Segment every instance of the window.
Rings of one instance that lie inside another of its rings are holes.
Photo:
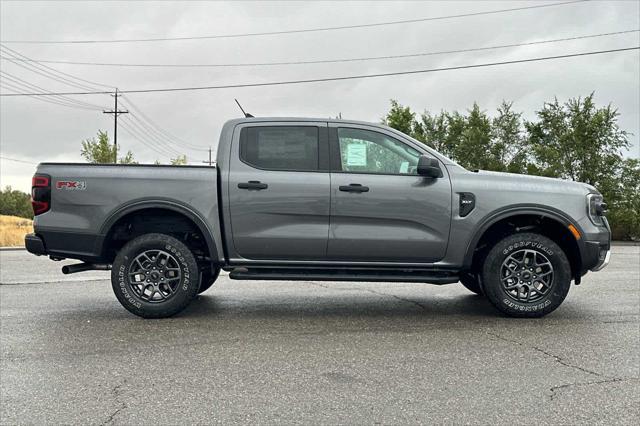
[[[416,175],[418,161],[421,153],[405,144],[383,134],[367,130],[344,128],[338,128],[338,137],[342,172],[376,173],[387,174]]]
[[[271,127],[249,127],[242,129],[240,137],[240,157],[246,163],[257,168],[272,170],[315,171],[319,170],[318,128],[310,126],[275,126]]]

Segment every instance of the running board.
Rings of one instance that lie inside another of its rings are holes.
[[[452,271],[397,269],[353,269],[287,268],[268,268],[264,267],[256,268],[239,267],[230,272],[229,277],[236,280],[284,280],[297,281],[301,280],[316,281],[354,281],[377,282],[412,282],[438,284],[456,283],[460,280],[458,274]]]

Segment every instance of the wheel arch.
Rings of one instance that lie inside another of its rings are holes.
[[[579,283],[581,274],[583,243],[581,238],[577,240],[570,231],[569,225],[574,226],[581,235],[585,235],[582,228],[563,212],[550,206],[528,205],[506,207],[494,212],[487,216],[476,228],[466,248],[464,259],[463,269],[472,270],[482,259],[485,249],[484,245],[489,245],[504,237],[504,230],[509,228],[516,231],[528,229],[534,229],[558,243],[569,259],[571,265],[573,278]]]
[[[211,230],[204,219],[196,212],[187,206],[172,200],[139,200],[120,207],[110,214],[101,227],[100,234],[104,236],[100,253],[104,256],[107,252],[110,241],[110,236],[114,232],[114,227],[124,219],[140,213],[145,210],[161,210],[180,215],[194,225],[199,231],[204,238],[209,256],[214,263],[220,262],[216,243]]]

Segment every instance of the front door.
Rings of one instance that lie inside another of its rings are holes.
[[[330,180],[328,169],[327,123],[293,123],[289,124],[277,123],[259,123],[242,128],[232,147],[228,183],[231,224],[235,254],[244,259],[319,260],[325,259],[328,235]]]
[[[444,258],[449,235],[451,212],[451,189],[447,171],[441,163],[443,178],[427,178],[417,175],[416,170],[419,156],[427,153],[418,150],[416,146],[377,129],[370,129],[365,126],[332,124],[329,133],[331,152],[331,209],[330,230],[327,255],[331,260],[418,263],[431,263]]]

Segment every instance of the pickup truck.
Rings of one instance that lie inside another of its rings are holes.
[[[376,124],[343,120],[292,118],[245,118],[228,121],[221,130],[216,166],[118,165],[59,163],[40,163],[32,182],[35,233],[25,237],[27,251],[56,260],[72,258],[83,262],[63,267],[64,274],[93,269],[111,270],[112,287],[120,303],[132,313],[147,318],[167,317],[183,310],[195,296],[212,286],[222,268],[232,280],[298,280],[411,282],[441,284],[461,282],[468,290],[483,296],[502,313],[516,317],[540,317],[553,311],[564,301],[573,280],[577,285],[588,271],[598,271],[609,263],[610,233],[603,196],[593,187],[584,183],[513,174],[467,170],[433,149],[391,128]]]

